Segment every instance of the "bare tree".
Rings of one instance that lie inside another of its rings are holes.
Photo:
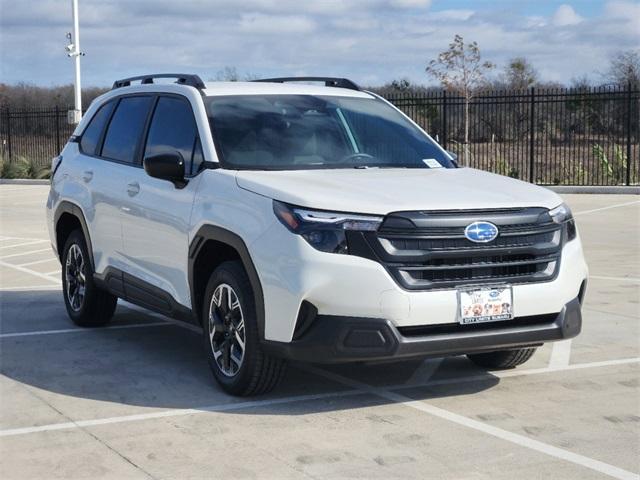
[[[217,71],[215,77],[214,76],[215,81],[225,81],[236,82],[240,80],[240,76],[235,66],[226,66],[222,69]]]
[[[508,88],[520,90],[525,90],[533,86],[538,83],[538,73],[529,60],[524,57],[515,57],[510,59],[504,70],[505,82]]]
[[[222,69],[217,71],[215,75],[211,80],[214,81],[228,81],[232,82],[247,81],[257,80],[260,76],[253,73],[246,73],[242,75],[240,74],[235,66],[226,66]]]
[[[45,87],[27,83],[21,82],[13,85],[0,83],[0,108],[22,109],[59,107],[64,109],[73,105],[73,85],[68,85]],[[82,89],[82,99],[84,105],[89,105],[94,98],[109,90],[107,87],[86,87]]]
[[[487,61],[483,62],[477,42],[465,43],[463,37],[459,35],[455,35],[454,39],[447,50],[439,54],[436,60],[430,61],[426,69],[427,73],[440,81],[444,88],[458,94],[464,98],[464,123],[465,163],[469,162],[469,105],[476,92],[485,85],[485,74],[496,66],[492,63]]]
[[[609,69],[605,76],[610,81],[622,85],[627,85],[629,84],[636,85],[640,83],[640,50],[629,50],[625,51],[619,52],[611,59]]]

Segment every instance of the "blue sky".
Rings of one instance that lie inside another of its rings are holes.
[[[605,2],[601,0],[578,0],[571,2],[564,0],[435,0],[431,2],[432,9],[465,9],[495,11],[507,10],[524,15],[532,15],[551,16],[561,5],[566,4],[570,5],[584,17],[592,17],[601,13]]]
[[[235,66],[240,73],[264,76],[305,74],[347,76],[364,85],[377,85],[393,79],[405,77],[417,83],[432,83],[424,74],[425,65],[448,45],[455,34],[477,41],[485,58],[497,64],[496,76],[509,59],[515,56],[525,56],[534,64],[543,80],[566,82],[587,75],[596,83],[604,81],[601,75],[614,52],[640,47],[640,1],[632,0],[241,0],[79,0],[81,15],[81,46],[86,55],[83,59],[83,85],[109,86],[114,79],[147,72],[180,71],[199,73],[204,79],[212,79],[224,66]],[[27,82],[43,85],[65,84],[72,81],[72,61],[65,56],[65,33],[71,29],[70,0],[0,0],[0,81],[6,83]]]

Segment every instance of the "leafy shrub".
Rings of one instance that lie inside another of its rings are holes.
[[[613,152],[613,157],[610,159],[607,155],[603,147],[599,144],[595,144],[592,148],[593,156],[599,161],[606,173],[608,178],[614,179],[615,184],[623,183],[626,175],[627,165],[627,157],[623,150],[623,148],[618,145],[614,145]]]
[[[45,179],[50,178],[51,171],[49,166],[41,166],[36,164],[33,160],[19,155],[14,161],[10,162],[5,157],[0,157],[0,178],[9,179]]]

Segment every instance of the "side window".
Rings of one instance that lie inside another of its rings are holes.
[[[113,109],[115,101],[109,101],[100,107],[94,115],[87,126],[84,130],[81,136],[80,149],[83,153],[90,155],[94,155],[103,131]]]
[[[121,99],[113,115],[106,134],[101,155],[107,158],[132,163],[136,161],[135,156],[136,150],[143,132],[147,115],[153,99],[151,96],[136,96],[134,97],[125,97]]]
[[[169,151],[180,152],[185,162],[185,172],[188,176],[193,172],[192,167],[194,154],[196,149],[197,127],[190,104],[187,100],[174,97],[160,97],[158,102],[150,125],[144,157],[149,157]]]

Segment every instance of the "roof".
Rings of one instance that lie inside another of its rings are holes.
[[[284,95],[291,94],[306,95],[329,96],[337,96],[361,98],[372,98],[372,96],[366,92],[343,88],[306,84],[255,82],[206,82],[203,92],[204,96],[241,95]]]

